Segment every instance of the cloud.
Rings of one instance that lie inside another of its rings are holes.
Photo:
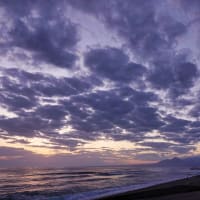
[[[13,69],[2,69],[2,73],[6,75],[1,77],[2,91],[0,97],[1,105],[11,112],[15,113],[17,116],[12,118],[2,115],[0,119],[0,124],[1,129],[7,132],[12,135],[24,136],[31,137],[38,135],[42,132],[46,134],[55,130],[59,129],[64,125],[65,119],[69,112],[64,105],[56,103],[56,99],[52,99],[53,97],[58,98],[68,98],[71,96],[80,94],[85,92],[91,89],[93,83],[90,83],[90,78],[86,79],[68,78],[56,78],[50,75],[44,75],[41,73],[32,73],[26,72],[22,70],[11,68]]]
[[[184,8],[184,9],[188,11],[188,9],[191,9],[192,11],[197,9],[198,10],[200,6],[200,2],[197,0],[195,0],[191,3],[190,3],[186,0],[181,0],[180,3]],[[193,13],[196,14],[198,15],[198,12]]]
[[[1,100],[2,104],[9,110],[17,114],[17,117],[13,118],[1,117],[0,123],[1,125],[1,129],[12,135],[18,135],[30,137],[36,136],[42,133],[46,135],[52,131],[58,132],[65,124],[71,125],[73,129],[72,133],[69,133],[70,137],[79,137],[86,140],[95,140],[103,133],[107,134],[108,138],[110,136],[117,140],[121,139],[122,140],[127,137],[115,136],[110,133],[116,130],[116,128],[126,129],[130,132],[138,133],[154,129],[160,127],[162,123],[156,110],[148,105],[149,102],[157,101],[157,97],[154,93],[148,92],[137,91],[129,87],[124,87],[113,89],[114,90],[92,92],[92,87],[95,87],[94,82],[90,82],[91,79],[61,78],[58,79],[48,75],[43,75],[39,73],[31,74],[22,70],[9,69],[2,71],[11,77],[2,77],[2,81],[3,91]],[[53,96],[61,99],[57,101],[52,99],[49,103],[49,98]],[[25,101],[17,101],[18,97],[20,99],[25,99],[33,104],[29,104]],[[10,97],[14,96],[13,101],[7,100],[8,96]]]
[[[14,95],[8,97],[6,96],[1,95],[1,102],[4,104],[9,105],[10,110],[16,110],[21,109],[25,108],[23,109],[28,109],[35,106],[36,104],[36,102],[34,102],[28,98],[22,96],[18,96]]]
[[[1,130],[2,130],[6,131],[9,135],[14,136],[12,135],[20,136],[31,137],[35,136],[46,127],[47,127],[47,121],[45,120],[41,120],[41,118],[39,118],[32,116],[21,117],[23,116],[19,117],[13,118],[7,118],[1,117],[0,120],[0,124]],[[50,127],[50,124],[48,124],[48,127]]]
[[[166,57],[173,46],[176,42],[177,37],[185,33],[187,30],[186,26],[181,22],[173,18],[169,15],[163,15],[159,13],[159,9],[162,3],[157,1],[134,0],[120,1],[122,0],[112,1],[113,0],[97,2],[91,1],[89,6],[85,6],[87,5],[87,1],[74,0],[76,1],[70,1],[72,6],[90,14],[92,14],[104,22],[104,23],[108,28],[113,29],[125,40],[133,52],[146,59],[148,58],[154,59],[159,56],[162,56],[167,53]]]
[[[66,114],[66,110],[65,112],[64,107],[57,105],[45,105],[47,106],[42,106],[37,109],[36,112],[41,118],[56,120],[61,120]]]
[[[89,67],[90,68],[92,72],[97,73],[101,76],[108,78],[114,81],[128,82],[132,81],[136,81],[139,79],[141,79],[146,70],[144,66],[129,61],[129,57],[123,52],[123,50],[115,48],[108,48],[110,47],[103,49],[91,49],[85,56],[85,65]]]
[[[47,139],[54,147],[67,148],[73,151],[82,146],[85,142],[99,140],[102,136],[117,141],[122,141],[126,140],[134,142],[141,142],[145,140],[146,134],[155,130],[159,131],[165,139],[181,144],[189,145],[196,142],[196,136],[190,136],[191,131],[195,132],[198,126],[188,120],[179,119],[174,116],[160,113],[159,109],[151,105],[162,102],[158,94],[151,92],[134,89],[128,86],[118,84],[124,80],[119,80],[114,88],[105,90],[94,90],[95,86],[99,86],[99,82],[93,82],[94,79],[90,77],[81,79],[75,78],[56,78],[50,75],[46,75],[39,73],[31,73],[20,70],[14,69],[2,69],[2,73],[10,77],[2,76],[1,80],[2,84],[1,102],[4,107],[18,116],[10,117],[2,115],[0,119],[0,125],[3,135],[7,134],[8,138],[18,136],[22,136],[26,138],[38,137]],[[167,148],[155,142],[154,146],[144,143],[140,143],[144,146],[151,146],[157,150],[162,148],[162,152],[168,152]],[[170,148],[176,152],[182,150],[173,146],[169,144]],[[184,152],[192,150],[188,147]],[[70,127],[69,131],[66,127]],[[62,134],[59,133],[62,129]]]
[[[23,70],[18,69],[14,68],[9,68],[11,69],[3,69],[2,72],[5,75],[1,77],[1,82],[3,89],[4,93],[10,93],[14,95],[20,95],[26,97],[27,99],[36,100],[37,97],[54,97],[75,95],[79,93],[84,92],[92,88],[92,86],[90,82],[94,80],[92,79],[90,80],[91,77],[83,78],[57,78],[53,76],[40,73],[30,73]]]
[[[183,94],[189,90],[194,84],[195,79],[199,78],[198,77],[198,70],[197,66],[193,63],[187,62],[183,62],[179,61],[181,62],[177,64],[172,64],[172,66],[166,66],[163,64],[164,66],[154,67],[154,69],[149,72],[148,79],[152,85],[154,87],[160,89],[168,89],[171,96],[175,96],[176,97]]]
[[[9,1],[5,1],[1,2],[2,9],[3,7],[6,13],[6,17],[11,20],[12,26],[8,28],[5,28],[3,23],[1,28],[5,35],[5,39],[2,45],[5,51],[10,51],[13,47],[18,47],[25,50],[27,52],[31,52],[31,54],[35,63],[48,63],[61,68],[73,68],[75,64],[77,57],[75,52],[75,48],[77,43],[79,39],[77,28],[70,20],[65,17],[63,12],[62,3],[57,4],[54,2],[49,3],[45,2],[40,3],[39,1],[34,2],[26,1],[22,1],[20,8],[17,3],[12,3]]]
[[[101,91],[82,96],[79,96],[72,98],[72,102],[76,102],[76,104],[82,110],[86,109],[94,111],[92,112],[85,112],[85,115],[82,115],[80,109],[78,113],[77,110],[72,110],[70,111],[71,119],[70,123],[76,130],[80,131],[79,137],[84,139],[86,136],[86,134],[94,134],[94,139],[101,134],[104,133],[116,140],[122,140],[131,139],[126,135],[120,135],[121,133],[117,134],[117,128],[126,129],[132,135],[133,141],[136,137],[133,135],[139,135],[143,132],[152,130],[152,129],[160,127],[162,124],[157,113],[155,109],[148,106],[148,102],[153,101],[157,98],[153,93],[137,92],[130,88],[120,88],[109,91]],[[86,133],[82,135],[82,131],[85,131]],[[67,108],[69,112],[70,110],[71,109]]]

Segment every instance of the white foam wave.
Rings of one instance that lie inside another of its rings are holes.
[[[127,186],[122,187],[110,188],[96,190],[74,194],[57,197],[48,198],[51,200],[93,200],[108,196],[110,196],[127,192],[131,191],[148,187],[153,186],[159,184],[165,183],[185,178],[191,177],[192,175],[190,176],[179,176],[171,178],[165,179],[166,180],[157,181],[150,183],[146,184],[142,184]]]

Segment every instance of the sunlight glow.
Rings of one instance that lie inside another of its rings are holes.
[[[141,146],[136,144],[137,143],[133,143],[128,141],[116,141],[109,139],[105,140],[100,140],[94,141],[87,143],[86,144],[82,146],[82,148],[87,149],[88,151],[92,150],[91,151],[97,150],[95,151],[102,151],[106,149],[116,151],[125,150],[141,148]]]
[[[16,141],[14,147],[17,148],[23,148],[24,150],[31,151],[33,153],[42,155],[47,156],[55,155],[61,153],[69,153],[69,152],[66,147],[66,150],[61,149],[57,149],[53,148],[53,145],[49,144],[48,140],[40,138],[32,138],[30,139],[26,139],[26,140],[31,143],[26,144],[22,144],[22,143]],[[3,147],[13,147],[13,144],[11,139],[3,140],[5,139],[0,139],[0,146]],[[18,139],[19,139],[19,137],[15,138]]]
[[[1,115],[6,116],[8,118],[13,118],[18,116],[14,113],[7,110],[7,109],[0,106],[0,111]]]

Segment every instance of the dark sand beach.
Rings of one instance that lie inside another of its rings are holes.
[[[141,199],[148,200],[200,200],[200,176],[194,176],[196,177],[192,177],[174,181],[157,185],[142,189],[136,190],[131,192],[127,192],[122,194],[114,195],[112,196],[99,199],[100,200],[137,200]]]

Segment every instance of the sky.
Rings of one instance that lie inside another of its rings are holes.
[[[100,0],[61,0],[57,1],[49,0],[0,0],[0,167],[9,167],[76,166],[125,164],[143,164],[156,162],[165,158],[199,156],[200,152],[200,48],[200,0],[194,0]]]

